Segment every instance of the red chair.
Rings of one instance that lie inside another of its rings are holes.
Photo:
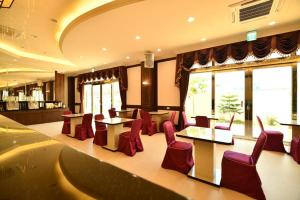
[[[134,109],[132,113],[131,119],[137,119],[138,109]],[[129,122],[128,122],[124,124],[124,127],[131,127],[133,122],[133,121]]]
[[[262,184],[258,173],[256,168],[256,164],[267,140],[267,135],[262,132],[259,137],[256,143],[251,155],[248,155],[236,152],[230,151],[225,151],[223,156],[222,165],[221,186],[243,193],[253,198],[261,200],[265,200],[266,199],[263,191],[261,185]]]
[[[70,134],[70,118],[64,117],[64,122],[62,130],[62,134]],[[68,115],[72,114],[72,111],[65,111],[64,110],[63,115]]]
[[[118,116],[117,115],[115,108],[112,108],[108,110],[110,118],[114,118]]]
[[[200,127],[209,128],[210,128],[210,123],[209,119],[205,116],[196,116],[196,126]]]
[[[80,140],[85,140],[87,138],[92,138],[94,137],[94,133],[92,127],[92,119],[93,115],[91,114],[86,114],[83,116],[82,123],[83,124],[76,125],[75,130],[75,138],[79,139]]]
[[[164,130],[163,126],[164,122],[169,121],[173,124],[174,131],[176,131],[175,124],[176,111],[173,111],[171,114],[171,115],[168,120],[164,120],[164,121],[160,123],[160,132],[164,132]]]
[[[215,129],[227,130],[231,130],[231,127],[234,120],[235,115],[234,114],[231,118],[229,125],[230,126],[223,126],[219,125],[215,126]],[[232,146],[234,143],[234,138],[232,138]]]
[[[215,126],[215,129],[227,130],[231,130],[231,127],[234,120],[235,115],[234,114],[231,118],[229,125],[230,126],[223,126],[219,125]]]
[[[291,147],[290,154],[297,163],[300,164],[300,137],[293,137],[292,141],[291,142]]]
[[[262,122],[260,118],[260,117],[257,116],[257,119],[262,132],[263,132],[267,135],[267,139],[266,143],[264,147],[264,150],[276,151],[281,152],[286,152],[283,143],[283,139],[284,135],[280,131],[266,130],[265,130]]]
[[[152,121],[150,116],[149,112],[144,111],[140,112],[142,113],[141,115],[143,123],[142,121],[142,134],[148,134],[150,136],[156,133],[157,131],[157,126],[155,121]]]
[[[100,123],[96,121],[95,121],[95,125],[96,129],[95,136],[93,142],[95,144],[100,146],[104,146],[107,145],[107,129],[105,124]],[[95,115],[95,120],[101,120],[105,118],[104,117],[103,114],[97,114],[99,115]]]
[[[186,128],[190,126],[196,126],[196,123],[190,122],[188,122],[188,120],[184,111],[182,111],[182,115],[184,123],[184,128]]]
[[[175,139],[173,126],[171,122],[169,121],[168,121],[164,123],[164,130],[167,143],[168,146],[166,152],[164,159],[161,166],[164,168],[168,169],[172,169],[178,171],[182,173],[187,174],[193,166],[194,164],[193,155],[192,157],[193,148],[192,144],[184,142],[176,141]]]
[[[121,134],[120,134],[119,138],[118,151],[120,151],[124,153],[129,156],[134,156],[136,152],[140,152],[144,150],[143,149],[142,141],[141,141],[139,133],[142,125],[142,120],[140,119],[136,119],[138,120],[134,120],[132,124],[131,131],[125,132]]]

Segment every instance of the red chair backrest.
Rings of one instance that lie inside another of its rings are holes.
[[[141,108],[140,112],[140,116],[143,120],[143,116],[144,112]]]
[[[132,122],[131,131],[130,137],[131,141],[134,141],[136,137],[138,137],[142,124],[142,119],[138,119],[136,120],[135,120]]]
[[[173,124],[174,126],[175,122],[176,111],[175,111],[171,113],[170,120]]]
[[[92,122],[93,115],[90,113],[88,114],[84,114],[82,121],[82,127],[86,127],[91,126]]]
[[[143,122],[144,125],[145,123],[148,127],[151,123],[151,117],[149,113],[150,112],[143,111],[142,114],[143,118],[142,116]]]
[[[209,119],[205,116],[196,116],[196,126],[201,127],[209,128],[210,126]]]
[[[262,122],[259,116],[256,116],[260,127],[262,132],[264,131],[264,127]]]
[[[232,124],[234,120],[235,114],[231,117],[231,119],[229,125],[229,131],[231,128]]]
[[[96,130],[101,130],[106,129],[106,125],[95,121],[95,124]],[[98,114],[96,115],[95,116],[95,120],[100,120],[104,119],[104,115],[102,114]]]
[[[132,119],[137,119],[138,109],[134,109],[132,115]]]
[[[164,126],[164,131],[166,139],[168,145],[170,145],[176,141],[175,138],[174,133],[174,129],[172,123],[170,121],[166,121],[165,123],[164,121],[163,128]]]
[[[110,118],[113,118],[117,116],[115,109],[116,108],[112,108],[108,110]]]
[[[185,112],[183,110],[182,115],[184,123],[185,126],[186,124],[187,126],[188,122]]]
[[[251,161],[254,166],[257,162],[263,149],[265,143],[267,139],[267,135],[263,132],[262,132],[257,140],[252,153],[251,157]]]
[[[65,111],[64,110],[63,115],[68,115],[72,114],[72,111]],[[69,122],[70,120],[70,118],[64,117],[64,122]]]

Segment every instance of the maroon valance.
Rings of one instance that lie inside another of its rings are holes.
[[[258,58],[263,58],[270,54],[272,50],[276,50],[283,54],[289,54],[297,50],[300,43],[300,30],[296,31],[260,38],[254,41],[249,42],[245,41],[224,45],[190,52],[179,54],[177,55],[176,74],[175,82],[178,87],[180,86],[180,80],[182,76],[183,71],[190,71],[191,66],[195,63],[199,63],[201,65],[205,65],[211,61],[214,61],[221,64],[225,62],[229,57],[234,59],[238,61],[242,61],[249,55],[253,55]]]

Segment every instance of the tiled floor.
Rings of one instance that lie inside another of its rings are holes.
[[[151,181],[164,187],[168,188],[193,199],[201,199],[210,200],[220,199],[241,200],[250,198],[244,195],[225,188],[219,188],[211,186],[189,178],[187,176],[175,171],[164,169],[160,166],[164,156],[166,145],[164,135],[160,133],[150,136],[143,135],[141,136],[144,147],[144,152],[137,153],[134,157],[129,157],[122,153],[118,152],[111,152],[93,144],[91,138],[84,141],[80,141],[61,134],[62,122],[53,122],[55,123],[42,124],[27,126],[54,138],[92,156],[121,168]],[[263,151],[257,165],[258,171],[262,181],[264,191],[268,200],[300,200],[300,166],[287,154],[267,151]],[[223,153],[226,150],[233,150],[250,154],[255,143],[252,141],[236,139],[234,146],[217,145],[216,150],[216,164],[220,166]],[[177,138],[179,141],[184,139]]]

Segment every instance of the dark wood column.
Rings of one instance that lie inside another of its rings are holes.
[[[68,77],[68,106],[71,112],[72,111],[74,114],[75,112],[75,78],[73,77]]]
[[[149,111],[156,111],[157,109],[157,64],[155,61],[154,68],[145,68],[144,66],[144,62],[142,62],[141,65],[141,105],[142,109]]]
[[[64,74],[61,74],[56,71],[55,72],[55,100],[58,101],[62,101],[63,103],[64,99]]]

